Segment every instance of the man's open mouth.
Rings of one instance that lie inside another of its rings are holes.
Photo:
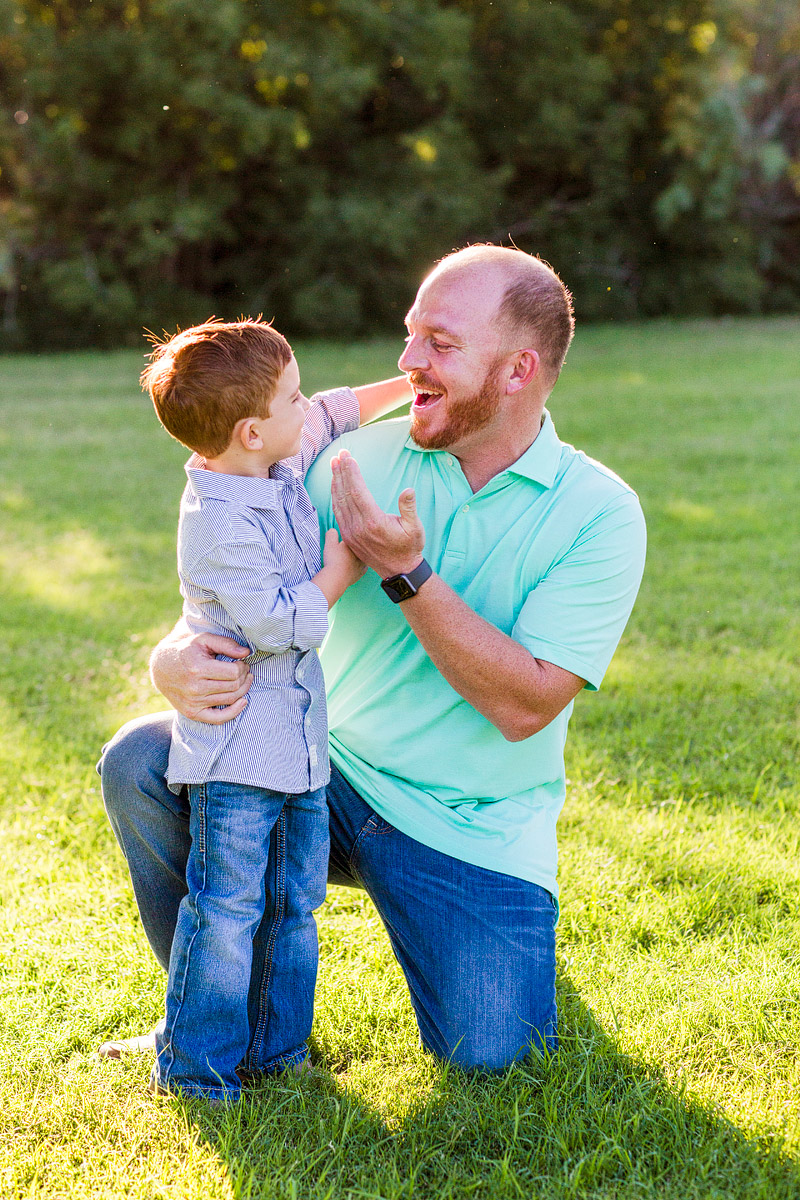
[[[422,391],[415,390],[413,405],[414,409],[420,409],[428,407],[437,402],[441,397],[442,393]]]

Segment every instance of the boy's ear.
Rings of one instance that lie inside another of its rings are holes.
[[[238,439],[245,450],[262,450],[264,445],[260,427],[260,422],[255,418],[246,418],[238,422],[233,436]]]

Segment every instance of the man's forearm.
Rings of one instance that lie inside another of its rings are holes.
[[[476,613],[436,574],[431,575],[414,597],[402,602],[402,611],[432,661],[451,686],[510,741],[524,740],[549,724],[580,691],[585,681],[554,664],[535,658],[522,646]],[[398,497],[398,516],[382,512],[367,489],[357,465],[345,449],[332,460],[332,500],[343,538],[360,560],[384,578],[414,570],[422,559],[426,534],[417,514],[414,490],[405,488]]]
[[[402,603],[402,611],[423,647],[442,675],[461,696],[492,723],[509,742],[523,740],[548,725],[583,687],[583,680],[555,665],[538,660],[522,646],[472,610],[438,575],[434,574],[420,589],[417,595]]]

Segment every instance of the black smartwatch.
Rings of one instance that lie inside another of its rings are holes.
[[[433,572],[428,562],[423,558],[419,565],[411,571],[405,574],[397,574],[382,580],[380,586],[394,603],[400,603],[416,595],[420,588]]]

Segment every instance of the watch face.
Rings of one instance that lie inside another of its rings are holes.
[[[398,574],[382,580],[380,586],[393,602],[399,603],[417,595],[420,587],[432,575],[432,569],[423,557],[419,565],[407,574]]]
[[[416,594],[416,590],[408,581],[404,575],[400,575],[393,583],[393,588],[401,601],[410,598]]]
[[[399,603],[417,594],[416,590],[408,581],[404,575],[397,575],[381,581],[381,587],[394,603]]]

